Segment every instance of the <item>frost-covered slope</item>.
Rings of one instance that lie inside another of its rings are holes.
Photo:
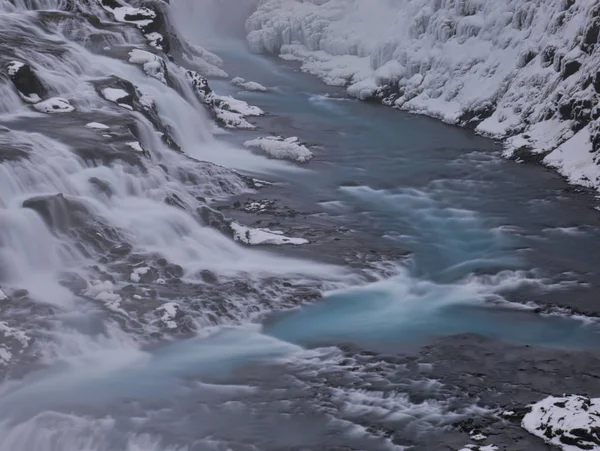
[[[600,26],[600,5],[594,0],[513,0],[495,1],[471,0],[261,0],[256,12],[247,21],[248,41],[253,51],[279,53],[285,58],[301,60],[306,71],[316,74],[329,84],[347,86],[350,94],[362,99],[378,99],[387,105],[437,117],[447,122],[474,127],[480,133],[500,138],[507,138],[508,148],[518,157],[530,156],[556,167],[572,181],[590,186],[600,187],[600,170],[596,167],[597,152],[600,148],[600,114],[597,105],[600,88],[600,48],[598,41]]]

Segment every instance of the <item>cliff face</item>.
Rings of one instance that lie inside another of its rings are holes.
[[[507,140],[507,154],[516,158],[536,160],[555,167],[573,182],[600,188],[600,171],[596,162],[600,145],[600,111],[597,106],[600,93],[600,5],[592,0],[507,0],[499,2],[470,0],[261,0],[256,12],[246,22],[248,43],[253,51],[276,53],[287,59],[303,61],[303,69],[320,77],[329,84],[347,86],[348,93],[361,99],[376,99],[387,105],[439,118],[449,123],[472,127],[479,133]]]

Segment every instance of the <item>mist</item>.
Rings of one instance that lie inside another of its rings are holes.
[[[260,0],[173,0],[171,4],[173,12],[173,19],[180,30],[190,39],[195,42],[201,42],[205,44],[217,41],[236,39],[245,39],[245,22],[255,9]]]

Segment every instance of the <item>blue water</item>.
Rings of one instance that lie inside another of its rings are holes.
[[[234,46],[216,50],[224,56],[229,71],[271,87],[270,93],[247,93],[222,82],[213,83],[220,91],[227,91],[263,108],[275,117],[262,120],[272,132],[297,136],[315,146],[314,172],[280,180],[303,197],[307,205],[319,204],[323,212],[349,227],[411,253],[395,278],[369,286],[328,295],[323,301],[268,320],[265,332],[278,338],[306,346],[351,342],[372,348],[401,349],[441,336],[462,333],[473,333],[517,343],[563,348],[600,348],[600,333],[596,324],[555,315],[542,315],[518,307],[530,302],[540,305],[562,305],[582,311],[597,312],[597,269],[600,265],[600,213],[594,209],[597,203],[593,195],[573,192],[558,174],[536,165],[521,165],[501,159],[500,145],[459,128],[448,126],[431,119],[394,111],[380,106],[339,98],[344,92],[320,84],[293,65],[280,64],[271,59],[246,54]],[[243,141],[247,135],[232,138]]]

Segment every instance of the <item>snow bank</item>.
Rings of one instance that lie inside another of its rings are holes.
[[[296,137],[285,138],[277,136],[270,136],[255,139],[244,142],[244,146],[252,148],[258,148],[262,150],[268,155],[274,158],[291,160],[303,163],[309,161],[313,156],[312,152],[304,145],[300,143],[298,138]]]
[[[289,244],[292,245],[300,245],[309,243],[308,240],[301,238],[293,238],[284,236],[283,232],[270,230],[265,228],[251,228],[232,222],[231,226],[234,232],[234,239],[249,245],[260,245],[264,244],[281,245]]]
[[[600,398],[592,399],[582,396],[555,397],[551,396],[533,405],[530,413],[526,414],[522,421],[522,427],[531,433],[543,439],[548,443],[558,446],[567,451],[600,449]]]
[[[597,106],[600,95],[600,5],[594,1],[540,0],[536,1],[516,0],[497,1],[456,0],[261,0],[257,10],[246,22],[248,43],[253,51],[279,54],[284,58],[302,61],[304,70],[320,77],[329,84],[347,87],[348,93],[362,99],[376,99],[387,105],[422,114],[433,116],[450,123],[473,127],[479,133],[498,138],[515,137],[509,143],[510,152],[518,154],[541,152],[540,160],[550,153],[546,161],[573,181],[599,187],[600,181],[596,160],[600,145],[600,110]]]

